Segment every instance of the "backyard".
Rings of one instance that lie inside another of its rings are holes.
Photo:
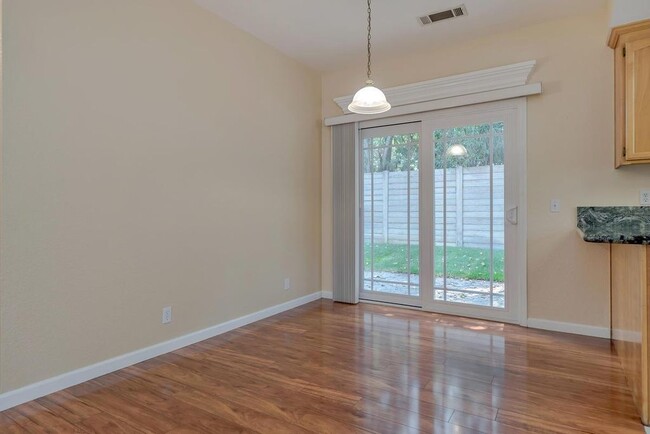
[[[490,253],[489,249],[447,246],[447,277],[459,279],[490,281]],[[407,246],[403,244],[374,244],[374,256],[373,271],[378,272],[387,272],[419,275],[419,245],[412,245],[410,249],[411,261],[409,270],[407,256]],[[503,250],[494,249],[494,282],[504,282],[504,257]],[[434,272],[436,277],[443,277],[443,246],[436,246],[434,253]],[[371,270],[371,245],[366,243],[364,251],[365,270]]]

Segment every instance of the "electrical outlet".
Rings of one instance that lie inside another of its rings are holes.
[[[284,281],[284,290],[289,290],[291,286],[290,282],[290,278],[285,278]]]
[[[650,190],[644,190],[640,191],[640,205],[645,206],[650,206]]]
[[[560,200],[558,199],[552,199],[550,203],[550,212],[553,213],[559,213],[561,208]]]
[[[171,322],[172,320],[172,307],[170,306],[168,307],[164,307],[162,310],[162,322],[163,324],[167,324]]]

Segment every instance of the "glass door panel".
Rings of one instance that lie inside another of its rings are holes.
[[[434,155],[434,300],[439,301],[489,307],[501,309],[505,307],[504,262],[504,209],[505,205],[504,172],[504,122],[486,122],[433,130]]]
[[[420,123],[367,129],[361,132],[362,167],[360,180],[362,201],[363,283],[360,294],[361,298],[382,301],[391,301],[412,305],[419,305],[420,292],[419,265],[419,211]]]

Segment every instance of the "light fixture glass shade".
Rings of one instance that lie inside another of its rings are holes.
[[[379,89],[373,86],[373,82],[367,82],[367,85],[358,91],[354,96],[352,103],[348,107],[348,111],[359,114],[376,114],[383,113],[391,109],[391,105],[387,101],[385,94]]]
[[[454,144],[447,149],[446,154],[449,156],[466,156],[468,153],[467,149],[461,144]]]

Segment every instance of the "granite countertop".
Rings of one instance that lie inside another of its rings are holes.
[[[577,211],[578,219],[577,227],[583,239],[588,242],[650,245],[650,207],[578,207]]]

